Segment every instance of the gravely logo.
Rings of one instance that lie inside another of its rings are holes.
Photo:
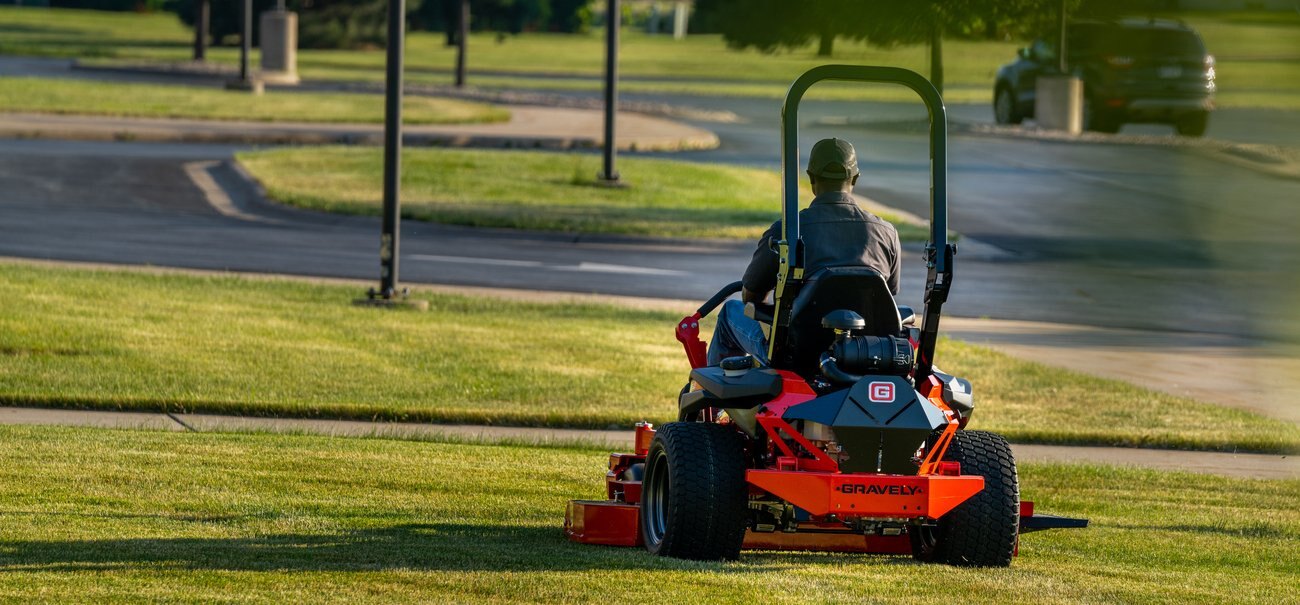
[[[871,402],[884,403],[892,403],[895,399],[895,394],[894,385],[889,382],[872,382],[869,386],[869,399]]]
[[[875,485],[853,484],[845,483],[835,488],[842,493],[850,495],[854,494],[873,495],[908,496],[917,495],[922,493],[921,488],[917,486],[891,485]]]

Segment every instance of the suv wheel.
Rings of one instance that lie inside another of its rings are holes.
[[[1082,130],[1113,134],[1118,132],[1122,124],[1122,120],[1116,114],[1097,108],[1095,103],[1085,94],[1082,110]]]
[[[1203,111],[1184,116],[1175,123],[1176,130],[1179,135],[1193,137],[1199,137],[1204,135],[1208,124],[1208,112]]]
[[[1003,125],[1018,124],[1022,123],[1023,117],[1017,112],[1015,97],[1010,88],[1004,85],[998,87],[995,93],[994,104],[994,114],[996,122]]]

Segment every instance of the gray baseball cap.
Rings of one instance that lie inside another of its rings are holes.
[[[848,180],[859,174],[855,150],[849,142],[836,138],[819,140],[812,148],[809,159],[808,172],[817,177],[835,180]]]

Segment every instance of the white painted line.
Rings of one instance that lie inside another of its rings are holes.
[[[411,260],[513,267],[542,268],[551,270],[562,271],[640,275],[679,276],[688,275],[685,271],[601,263],[587,262],[581,262],[577,265],[547,265],[539,261],[530,261],[520,260],[416,254],[406,257]]]
[[[464,257],[416,254],[408,257],[409,259],[416,260],[442,262],[468,264],[475,264],[499,266],[524,267],[542,267],[543,263],[536,261],[525,261],[505,259],[498,259],[471,257]]]
[[[652,268],[600,263],[582,262],[576,266],[560,266],[551,268],[558,270],[604,273],[673,276],[687,275],[687,272],[674,270]]]

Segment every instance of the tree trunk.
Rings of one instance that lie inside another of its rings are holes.
[[[206,57],[206,50],[208,42],[208,36],[210,12],[209,0],[199,0],[195,5],[195,37],[193,47],[193,61],[204,61]]]
[[[442,20],[445,26],[445,47],[451,47],[458,46],[457,33],[459,26],[460,2],[455,0],[442,0]]]
[[[822,33],[819,37],[819,44],[817,54],[820,57],[831,57],[833,50],[833,46],[835,35],[832,33]]]
[[[470,23],[470,7],[469,0],[461,0],[458,15],[458,24],[457,41],[458,47],[456,63],[455,86],[458,88],[463,88],[465,84],[465,80],[467,45],[467,41]]]
[[[944,87],[943,82],[944,78],[943,73],[942,48],[942,30],[940,26],[936,24],[931,30],[930,45],[930,80],[939,92],[942,94]]]

